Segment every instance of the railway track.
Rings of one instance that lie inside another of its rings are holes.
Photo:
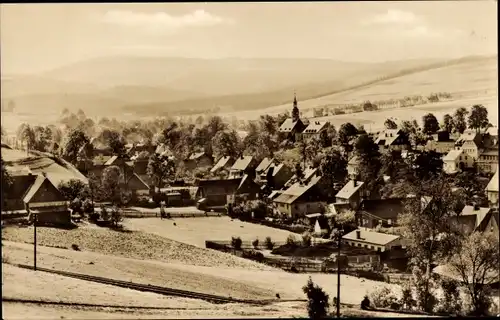
[[[222,304],[225,303],[241,303],[259,305],[264,305],[280,301],[282,302],[286,300],[251,300],[239,299],[208,294],[177,289],[142,284],[107,278],[65,271],[37,267],[37,271],[41,271],[73,278],[94,282],[121,287],[139,291],[155,293],[164,295],[181,297],[195,299],[199,299],[214,303]],[[21,264],[17,264],[16,266],[25,269],[34,270],[33,266],[30,266]]]

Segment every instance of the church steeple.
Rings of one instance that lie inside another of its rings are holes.
[[[300,113],[298,107],[296,95],[295,91],[294,93],[294,98],[293,102],[292,117],[294,123],[300,119]]]

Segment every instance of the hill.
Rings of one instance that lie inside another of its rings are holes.
[[[427,61],[416,60],[392,62],[367,66],[363,71],[354,71],[346,76],[339,73],[334,74],[328,81],[305,82],[295,87],[287,87],[277,90],[251,94],[227,95],[172,102],[141,105],[127,105],[125,110],[139,114],[152,113],[179,113],[179,110],[194,113],[199,110],[204,110],[217,108],[222,112],[238,112],[246,110],[264,109],[273,106],[278,106],[269,110],[278,109],[282,111],[289,107],[292,99],[292,92],[296,90],[302,105],[311,108],[326,105],[325,101],[334,101],[337,96],[344,94],[352,94],[355,101],[360,102],[368,100],[358,95],[359,90],[367,90],[378,85],[383,87],[387,94],[393,97],[416,94],[427,94],[438,91],[436,84],[445,91],[456,91],[460,88],[467,88],[471,82],[484,81],[492,83],[492,71],[496,71],[497,57],[469,57],[447,61]],[[404,93],[397,87],[400,81],[414,75],[422,82],[422,77],[428,77],[427,87],[422,87],[422,83],[407,82]],[[486,74],[482,74],[483,70],[491,71]],[[450,82],[454,84],[453,88],[449,87]],[[469,70],[462,74],[462,69]]]

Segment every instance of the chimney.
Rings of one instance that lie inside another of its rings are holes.
[[[356,230],[356,239],[361,239],[361,230]]]
[[[355,179],[353,179],[353,184],[355,188],[357,185],[357,180]]]
[[[473,208],[474,206],[474,211],[478,211],[480,208],[479,204],[475,203],[474,202]]]

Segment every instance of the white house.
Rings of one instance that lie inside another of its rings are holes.
[[[382,252],[390,250],[394,247],[401,247],[402,245],[401,237],[400,236],[377,232],[370,229],[364,228],[359,228],[347,234],[342,237],[343,241],[347,244],[354,247],[361,247],[375,251]]]
[[[473,163],[474,163],[474,159],[461,149],[455,149],[448,152],[443,158],[443,169],[447,174],[451,174],[459,172],[466,168],[472,167]]]

